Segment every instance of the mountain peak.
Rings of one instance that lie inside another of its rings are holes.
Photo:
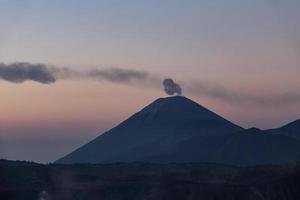
[[[208,120],[215,119],[213,120],[219,119],[226,120],[209,110],[195,102],[183,96],[173,96],[171,97],[159,98],[149,105],[144,108],[133,116],[135,118],[141,118],[145,121],[149,122],[155,120],[155,123],[159,121],[160,122],[165,122],[169,121],[173,123],[178,122],[184,123],[182,122],[193,120],[193,121],[198,120]]]
[[[188,98],[182,95],[174,95],[176,96],[161,97],[156,100],[157,101],[162,102],[177,101],[193,101]]]
[[[193,108],[197,107],[203,109],[203,110],[211,112],[212,111],[210,111],[201,105],[190,99],[184,96],[178,95],[177,96],[163,97],[159,98],[156,100],[151,104],[149,105],[159,105],[160,107],[165,106],[167,106],[174,109],[188,109],[188,107]]]
[[[183,96],[171,96],[173,97],[159,98],[126,120],[116,127],[101,135],[89,143],[85,145],[58,161],[61,163],[87,163],[110,162],[152,161],[159,156],[172,154],[180,143],[195,136],[204,137],[229,134],[243,129],[202,106],[195,102]],[[170,163],[173,159],[167,157],[163,160]]]

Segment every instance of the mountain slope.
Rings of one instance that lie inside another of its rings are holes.
[[[242,130],[242,128],[230,122],[187,98],[180,96],[174,96],[176,97],[161,98],[155,101],[116,127],[98,137],[92,141],[56,162],[61,163],[90,163],[121,162],[144,161],[151,162],[153,157],[170,154],[176,150],[177,145],[193,137],[204,138],[210,136],[224,135]],[[167,162],[173,159],[166,157],[164,161]]]
[[[300,140],[300,119],[297,120],[286,125],[277,129],[266,130],[270,133],[274,134],[278,134],[287,136]]]
[[[283,135],[274,135],[255,128],[251,128],[240,132],[227,135],[210,137],[201,140],[196,136],[185,141],[178,145],[173,155],[168,155],[168,156],[176,159],[172,162],[207,162],[222,163],[236,165],[246,165],[269,164],[282,164],[291,161],[300,161],[300,141]],[[155,158],[158,161],[164,160],[165,155],[161,155]]]

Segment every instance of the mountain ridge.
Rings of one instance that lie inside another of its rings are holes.
[[[270,129],[266,131],[269,133],[274,134],[278,134],[283,135],[294,138],[300,140],[300,119],[298,119],[285,125],[279,128],[274,129]]]
[[[283,164],[292,161],[300,161],[300,141],[284,135],[275,134],[271,134],[263,130],[256,128],[250,128],[242,131],[226,135],[210,137],[204,140],[200,140],[196,137],[185,141],[186,144],[181,144],[175,153],[178,160],[183,159],[184,158],[186,162],[197,161],[205,162],[223,163],[238,166],[258,165],[265,164]],[[203,152],[196,155],[192,152]]]

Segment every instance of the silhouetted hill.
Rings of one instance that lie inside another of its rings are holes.
[[[98,164],[64,165],[26,165],[18,162],[13,165],[0,164],[0,199],[7,200],[47,199],[56,200],[94,200],[98,199],[105,200],[186,200],[197,200],[201,199],[210,200],[296,200],[300,199],[300,167],[299,163],[291,163],[283,166],[269,165],[242,168],[226,165],[208,164],[154,164],[140,163]]]
[[[41,165],[39,164],[34,162],[24,161],[13,161],[4,159],[0,159],[0,165],[5,166],[26,166]]]
[[[177,151],[174,152],[174,155],[169,155],[167,156],[176,158],[172,162],[194,162],[192,161],[201,162],[210,162],[223,163],[237,165],[246,165],[269,164],[283,164],[292,161],[300,161],[300,141],[294,139],[283,135],[274,135],[258,129],[256,128],[253,128],[236,133],[220,136],[209,137],[205,139],[196,136],[185,141],[177,147]],[[163,157],[156,157],[157,160],[163,161],[165,155],[159,155]]]
[[[274,134],[278,134],[287,136],[300,140],[300,119],[297,120],[286,125],[277,129],[274,129],[266,130],[270,133]]]
[[[96,163],[119,162],[127,162],[142,161],[153,162],[152,158],[162,155],[172,154],[180,143],[196,136],[201,137],[223,135],[242,130],[242,128],[234,124],[185,97],[181,96],[174,96],[176,97],[161,98],[155,101],[116,127],[98,137],[89,143],[83,146],[56,162],[59,163]],[[163,162],[171,162],[174,158],[165,157]],[[200,153],[195,151],[195,154]]]

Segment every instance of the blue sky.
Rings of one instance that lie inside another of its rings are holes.
[[[0,53],[3,61],[15,61],[22,60],[36,62],[45,62],[53,64],[78,65],[119,65],[133,67],[155,67],[159,68],[184,67],[197,68],[206,57],[214,55],[216,57],[225,52],[247,54],[245,51],[276,51],[276,47],[285,48],[291,51],[295,48],[299,48],[295,42],[299,34],[299,1],[295,0],[281,1],[258,0],[244,1],[233,0],[201,1],[178,1],[174,0],[156,1],[94,1],[90,0],[84,1],[68,1],[64,0],[44,1],[31,0],[19,1],[10,0],[3,3],[0,9],[1,13],[1,23],[5,28],[0,31],[2,47]]]

